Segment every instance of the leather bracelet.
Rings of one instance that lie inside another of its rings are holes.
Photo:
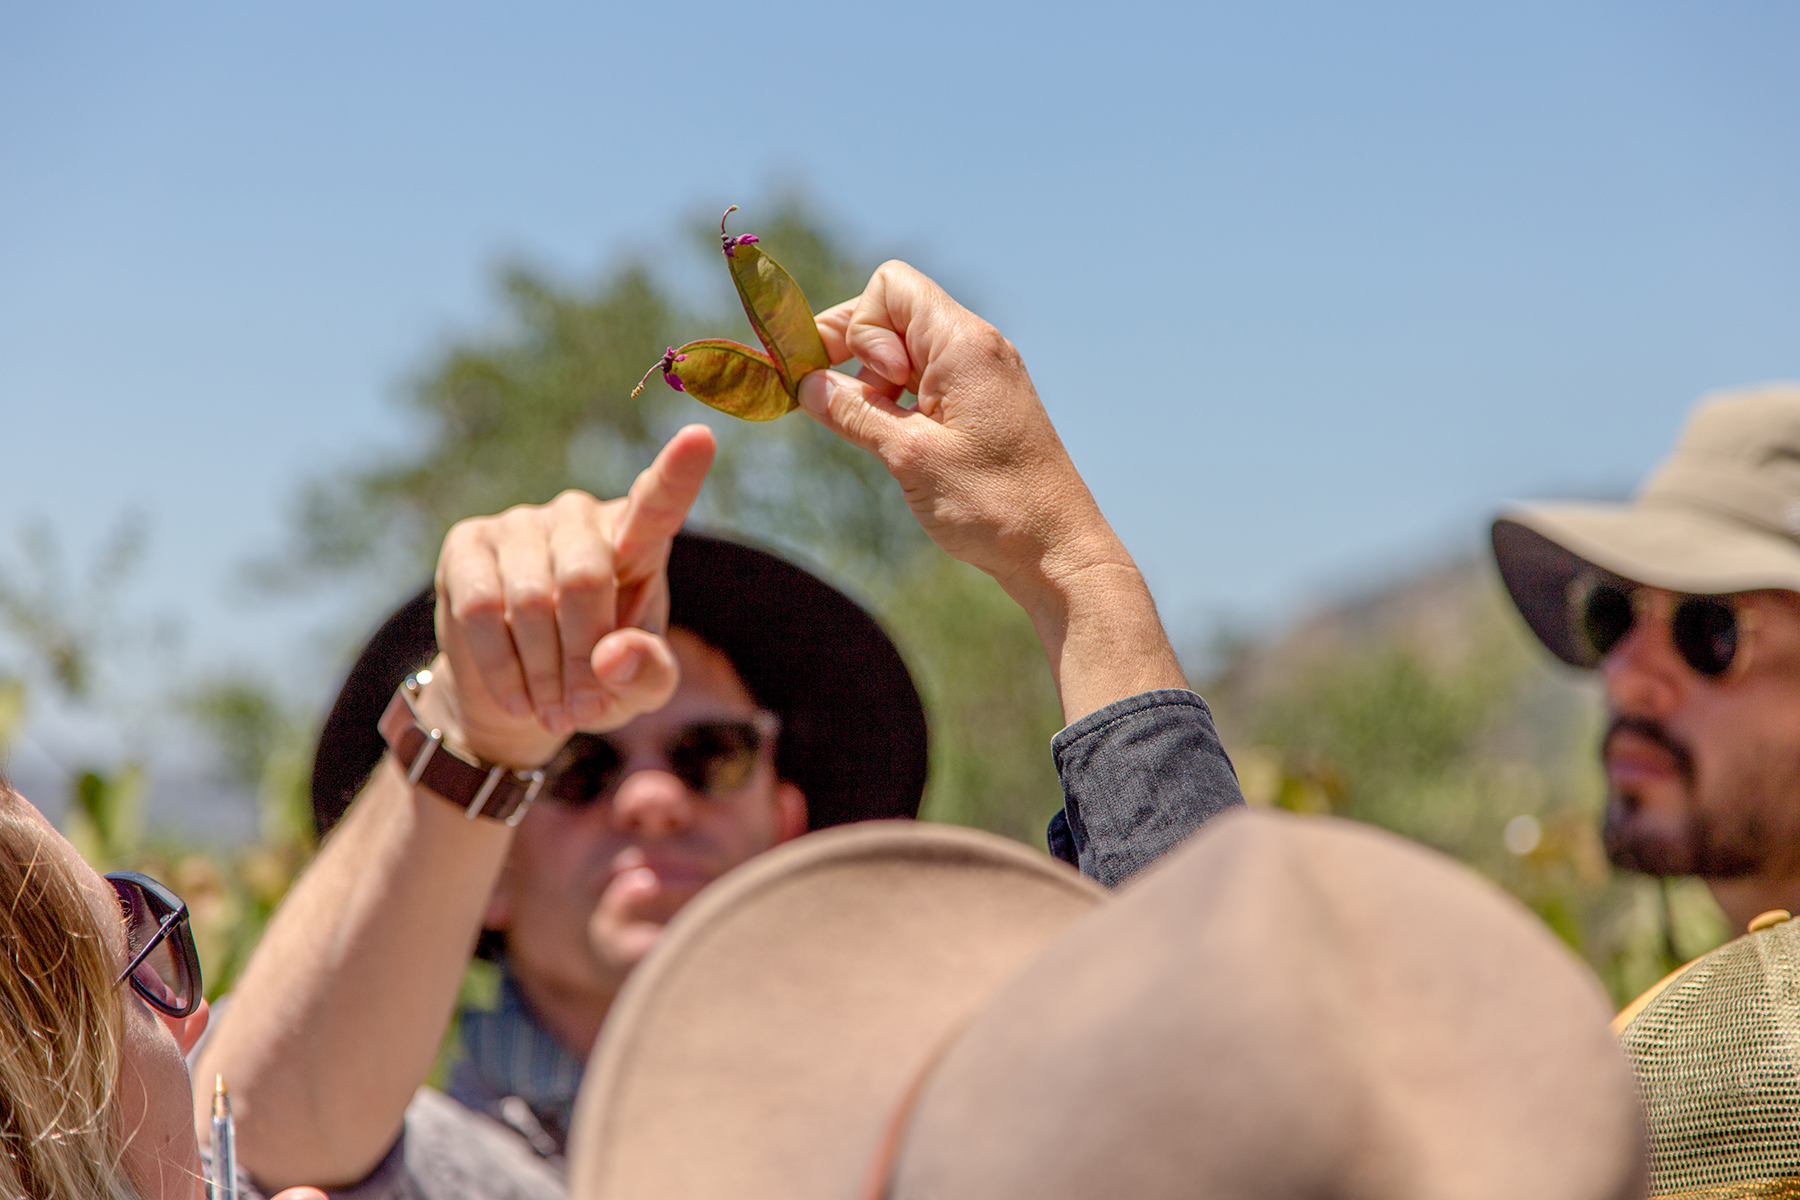
[[[422,671],[408,677],[395,692],[377,727],[411,784],[421,786],[462,809],[469,820],[481,815],[516,827],[539,792],[545,779],[543,769],[521,771],[502,764],[489,764],[465,755],[445,743],[442,730],[426,726],[418,714],[415,702],[423,686],[430,681],[430,671]]]

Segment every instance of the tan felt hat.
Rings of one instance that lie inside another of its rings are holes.
[[[761,855],[717,881],[680,912],[619,994],[593,1054],[572,1124],[570,1179],[574,1196],[697,1200],[702,1197],[853,1198],[904,1090],[923,1071],[927,1057],[1047,941],[1108,898],[1104,889],[1056,860],[1006,839],[968,829],[911,822],[867,822],[808,835]]]
[[[1710,395],[1693,412],[1673,452],[1628,505],[1572,504],[1522,506],[1505,512],[1492,526],[1492,545],[1502,578],[1527,623],[1551,651],[1574,666],[1596,665],[1572,620],[1575,597],[1586,581],[1603,574],[1680,592],[1714,594],[1769,588],[1800,591],[1800,385],[1785,383]]]
[[[1392,836],[1349,823],[1258,812],[1220,818],[1123,895],[1107,899],[1039,855],[966,830],[867,827],[814,835],[754,861],[687,908],[626,987],[597,1048],[575,1119],[570,1178],[574,1197],[732,1197],[746,1200],[1142,1197],[1623,1198],[1643,1193],[1642,1127],[1630,1074],[1607,1028],[1608,1007],[1591,977],[1526,911],[1455,863]]]

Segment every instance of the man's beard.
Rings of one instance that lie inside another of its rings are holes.
[[[1673,821],[1652,819],[1633,790],[1610,788],[1603,835],[1607,856],[1618,867],[1655,876],[1694,875],[1710,878],[1741,878],[1759,874],[1770,851],[1793,853],[1796,848],[1773,845],[1757,814],[1761,802],[1791,803],[1794,771],[1788,771],[1789,790],[1780,796],[1768,797],[1770,780],[1762,777],[1733,780],[1723,820],[1701,808],[1693,752],[1658,722],[1648,718],[1614,715],[1601,746],[1602,758],[1616,733],[1631,732],[1669,753],[1682,785],[1682,810]]]

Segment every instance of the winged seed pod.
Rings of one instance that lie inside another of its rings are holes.
[[[729,414],[751,421],[772,420],[796,408],[798,383],[807,373],[830,365],[811,310],[799,286],[781,266],[758,248],[756,235],[727,235],[724,222],[738,206],[732,205],[721,218],[721,242],[742,306],[765,351],[721,339],[706,339],[669,349],[632,392],[635,399],[651,375],[660,369],[669,385]]]

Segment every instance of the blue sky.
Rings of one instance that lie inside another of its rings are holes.
[[[795,180],[860,247],[913,258],[1017,342],[1080,467],[1144,567],[1178,637],[1197,638],[1218,614],[1264,622],[1448,548],[1477,545],[1488,514],[1507,496],[1623,490],[1664,453],[1690,403],[1710,387],[1800,375],[1800,12],[1791,2],[1425,4],[1116,4],[1058,9],[957,4],[728,6],[397,3],[46,5],[0,0],[0,556],[21,521],[42,516],[79,553],[129,508],[146,514],[153,539],[135,603],[184,615],[195,656],[258,659],[320,689],[340,667],[315,653],[318,608],[248,600],[233,583],[238,565],[279,545],[301,479],[406,437],[392,399],[436,347],[495,318],[489,270],[510,254],[583,278],[628,254],[675,253],[681,221]]]

